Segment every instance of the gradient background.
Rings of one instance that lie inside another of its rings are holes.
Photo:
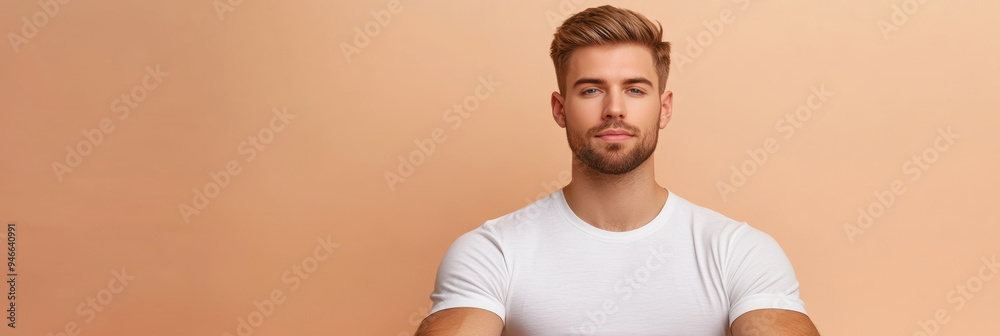
[[[549,193],[567,183],[570,155],[564,131],[552,120],[548,96],[557,87],[548,49],[555,26],[549,19],[604,3],[595,1],[454,2],[404,1],[388,23],[349,59],[342,51],[374,18],[370,12],[387,10],[387,1],[241,1],[220,16],[212,1],[107,1],[64,3],[26,43],[12,46],[9,34],[21,34],[23,23],[45,9],[36,1],[0,2],[0,30],[9,42],[0,48],[0,220],[18,223],[18,329],[2,328],[0,334],[49,335],[75,322],[84,335],[235,335],[240,318],[246,319],[276,289],[287,297],[253,332],[258,335],[411,335],[428,309],[436,269],[445,250],[461,234]],[[989,1],[931,1],[909,8],[905,23],[885,36],[877,21],[891,22],[898,0],[818,2],[770,1],[683,1],[613,1],[663,23],[666,40],[674,43],[674,64],[666,89],[674,91],[674,119],[661,133],[655,158],[659,184],[690,200],[773,235],[793,262],[809,315],[824,335],[913,335],[941,309],[949,316],[938,335],[969,335],[995,331],[1000,308],[1000,280],[977,281],[982,260],[1000,253],[998,219],[1000,154],[1000,97],[1000,27],[995,22],[1000,3]],[[233,159],[242,169],[188,224],[178,209]],[[849,239],[843,228],[897,179],[907,188],[862,235]],[[724,197],[716,187],[770,137],[780,146],[735,192]],[[142,83],[148,65],[170,73],[123,121],[112,108],[113,101]],[[66,163],[67,146],[77,146],[106,117],[116,126],[72,171],[57,178],[52,162]],[[296,116],[251,162],[237,150],[241,142],[268,126],[276,107]],[[774,127],[821,86],[834,94],[787,140]],[[915,181],[902,168],[911,157],[932,150],[939,127],[962,135]],[[391,188],[385,178],[438,127],[448,136],[400,183]],[[341,245],[293,291],[282,275],[312,255],[318,237]],[[454,129],[443,113],[473,95],[482,75],[503,83]],[[87,323],[77,306],[100,294],[121,268],[136,278]],[[693,42],[726,9],[736,18],[697,53]],[[961,308],[947,299],[950,292],[971,282],[983,285]],[[681,54],[692,61],[678,68]]]

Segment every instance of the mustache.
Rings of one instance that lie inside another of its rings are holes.
[[[612,119],[612,120],[592,129],[590,133],[591,137],[595,136],[601,132],[610,129],[618,128],[619,129],[623,129],[633,134],[637,134],[639,133],[637,128],[630,125],[626,124],[618,119]]]

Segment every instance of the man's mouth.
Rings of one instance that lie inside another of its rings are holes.
[[[624,141],[633,138],[634,136],[626,134],[610,134],[606,135],[600,136],[597,137],[605,141]]]

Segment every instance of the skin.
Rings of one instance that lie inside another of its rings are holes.
[[[574,50],[568,61],[565,93],[553,92],[551,98],[552,115],[558,125],[565,129],[572,154],[572,180],[563,190],[567,202],[575,214],[590,225],[603,230],[619,232],[634,230],[650,222],[664,206],[669,192],[655,182],[653,153],[657,144],[659,130],[665,128],[672,115],[672,91],[660,91],[652,53],[643,46],[625,44],[583,47]],[[504,325],[499,316],[488,311],[476,308],[452,308],[437,312],[426,318],[416,332],[416,336],[465,335],[501,335]],[[809,317],[799,312],[779,309],[759,309],[742,314],[726,331],[726,336],[756,336],[760,335],[819,336]],[[597,137],[598,133],[611,128],[623,129],[635,135],[624,141],[610,141]],[[581,79],[592,79],[578,84]]]
[[[458,308],[452,308],[439,311],[425,318],[416,331],[415,336],[498,336],[502,333],[504,326],[503,320],[497,315],[489,311],[477,308],[463,307]]]
[[[820,334],[808,316],[796,311],[777,309],[758,309],[740,315],[733,323],[730,329],[727,329],[726,335],[743,336],[763,336],[767,335],[790,336],[819,336]]]
[[[658,81],[652,54],[648,49],[637,45],[608,45],[577,48],[571,55],[567,66],[565,95],[553,91],[551,101],[553,118],[559,126],[565,128],[570,148],[574,154],[572,160],[572,181],[562,189],[567,202],[577,216],[594,227],[608,231],[629,231],[645,225],[655,217],[666,202],[669,192],[656,183],[653,155],[658,139],[658,131],[666,127],[672,115],[672,92],[668,91],[659,94]],[[610,142],[597,137],[598,133],[610,128],[621,128],[635,135],[626,141]],[[583,78],[599,79],[604,83],[576,83]],[[632,78],[643,79],[648,82],[625,83]]]

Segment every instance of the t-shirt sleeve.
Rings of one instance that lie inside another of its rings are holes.
[[[432,305],[429,315],[441,310],[459,307],[472,307],[491,311],[505,320],[505,301],[509,278],[505,260],[499,237],[494,228],[488,223],[464,234],[455,240],[444,255],[437,271],[434,289],[431,295]]]
[[[729,320],[730,326],[741,314],[758,309],[781,309],[797,311],[806,314],[804,303],[799,296],[799,284],[795,276],[792,265],[776,240],[764,232],[743,223],[732,235],[726,257],[726,288],[730,304]]]

